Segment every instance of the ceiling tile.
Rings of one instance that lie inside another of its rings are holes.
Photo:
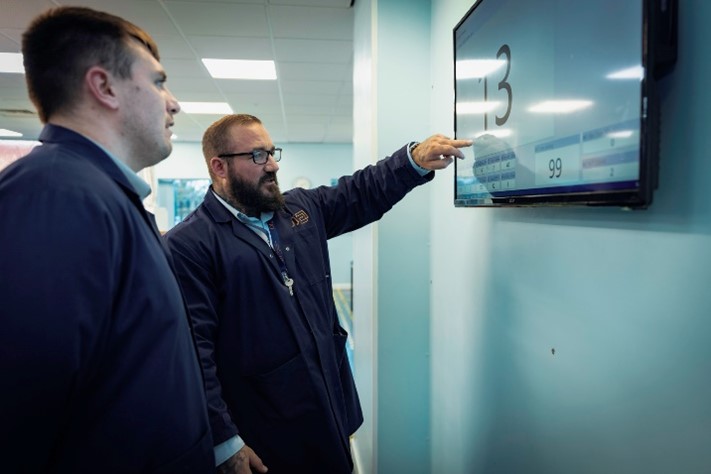
[[[222,115],[216,114],[190,114],[188,117],[186,113],[187,118],[195,122],[198,126],[202,128],[203,131],[213,123],[218,120],[222,117]]]
[[[180,27],[184,34],[188,36],[198,35],[229,36],[239,35],[244,36],[268,37],[269,33],[265,6],[254,4],[239,4],[206,2],[174,2],[167,4],[168,11]]]
[[[2,0],[0,20],[0,28],[17,28],[24,30],[35,16],[39,13],[55,6],[51,0]]]
[[[181,102],[225,102],[227,101],[221,94],[213,92],[202,92],[194,90],[189,90],[181,92],[175,92],[171,89],[175,97]]]
[[[292,94],[285,97],[284,101],[287,108],[296,106],[309,107],[320,107],[327,106],[332,107],[336,105],[338,100],[338,95],[306,94]]]
[[[326,125],[325,120],[306,116],[308,117],[292,117],[287,125],[288,138],[289,142],[314,142],[318,143],[323,142],[326,131]]]
[[[348,0],[7,0],[0,0],[0,51],[19,52],[23,28],[41,11],[59,4],[82,5],[120,15],[147,30],[158,43],[163,65],[168,73],[168,89],[181,101],[228,101],[235,111],[251,113],[269,122],[267,126],[275,141],[285,143],[290,140],[301,142],[343,141],[347,130],[352,130],[353,13]],[[201,61],[202,57],[245,59],[276,59],[277,81],[251,81],[217,80],[210,77]],[[35,111],[28,98],[23,75],[1,74],[0,79],[0,107]],[[180,113],[176,118],[175,130],[179,141],[200,141],[204,129],[220,117]],[[21,118],[0,115],[0,127],[20,131],[29,139],[35,139],[42,127],[37,117]]]
[[[270,15],[274,38],[333,39],[351,41],[353,37],[353,11],[349,9],[315,8],[276,6],[270,8]]]
[[[194,93],[198,93],[202,95],[209,94],[215,94],[216,97],[221,93],[211,78],[198,78],[182,77],[178,75],[169,74],[167,86],[171,92],[182,100],[188,100],[183,98]]]
[[[158,47],[161,59],[191,59],[195,58],[195,54],[190,46],[180,34],[162,35],[151,34]]]
[[[215,3],[238,4],[252,4],[265,5],[270,2],[267,0],[163,0],[168,6],[175,4],[191,3],[205,6],[204,5],[208,3]]]
[[[168,75],[169,80],[173,79],[173,77],[182,79],[191,78],[212,79],[202,62],[195,58],[185,59],[162,58],[161,63]]]
[[[290,81],[282,80],[281,83],[283,92],[287,94],[314,94],[337,95],[340,91],[342,87],[342,81]]]
[[[322,63],[348,63],[352,61],[353,53],[353,42],[344,40],[318,40],[296,39],[275,39],[276,60],[279,61]]]
[[[277,65],[278,69],[278,73],[282,80],[286,81],[317,80],[329,81],[346,80],[351,81],[352,73],[352,63],[301,62],[280,61]]]
[[[279,114],[270,113],[259,111],[257,113],[251,112],[251,114],[256,116],[260,119],[276,146],[284,146],[287,141],[286,132],[283,116]],[[285,152],[288,153],[288,144]]]
[[[241,36],[234,36],[230,37],[220,36],[189,36],[188,40],[198,57],[203,58],[236,59],[261,60],[273,60],[274,58],[272,43],[267,37],[260,38]]]
[[[115,15],[120,16],[146,30],[152,35],[169,35],[177,33],[175,26],[159,2],[142,0],[124,0],[120,1],[110,0],[74,0],[66,1],[62,0],[62,4],[74,6],[83,6],[109,12]]]
[[[344,8],[348,8],[351,6],[352,0],[268,0],[269,5],[283,5],[302,6],[321,7]]]
[[[242,94],[247,94],[257,96],[268,96],[278,97],[279,90],[277,81],[271,80],[241,80],[222,79],[216,80],[216,84],[219,89],[227,95]]]
[[[277,101],[273,101],[269,98],[265,97],[266,100],[252,97],[240,99],[238,99],[231,97],[229,100],[230,105],[235,113],[246,113],[258,116],[266,114],[275,115],[281,115],[283,111],[282,105]]]
[[[0,52],[20,52],[21,48],[21,41],[22,29],[0,28]]]

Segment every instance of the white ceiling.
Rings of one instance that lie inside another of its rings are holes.
[[[20,52],[22,32],[33,17],[45,9],[60,5],[81,5],[110,12],[126,18],[148,31],[158,43],[162,62],[168,74],[168,87],[180,101],[227,101],[236,113],[250,113],[262,119],[276,143],[295,142],[335,143],[352,141],[353,8],[350,0],[0,0],[0,52]],[[42,126],[27,95],[23,74],[0,74],[0,127],[23,133],[22,139],[36,139]],[[212,79],[199,59],[204,57],[234,59],[275,60],[278,79],[274,81]],[[178,141],[200,141],[203,130],[220,116],[179,113],[176,117],[175,133]]]

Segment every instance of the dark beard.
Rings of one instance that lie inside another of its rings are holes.
[[[261,178],[256,186],[237,177],[231,174],[229,180],[229,185],[231,193],[231,205],[248,215],[257,217],[263,212],[277,211],[282,209],[285,204],[284,197],[279,189],[276,174],[272,172],[266,174]],[[274,183],[277,187],[276,192],[265,194],[261,187],[270,178],[274,178]]]

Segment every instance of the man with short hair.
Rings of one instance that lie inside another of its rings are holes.
[[[22,45],[29,94],[45,126],[40,136],[41,146],[0,172],[0,382],[0,434],[3,472],[52,473],[214,473],[214,455],[206,411],[203,380],[180,288],[154,222],[141,203],[151,188],[135,173],[166,158],[171,151],[171,127],[180,105],[165,86],[166,78],[155,43],[147,33],[122,18],[86,8],[60,6],[37,17],[24,34]]]
[[[203,138],[203,152],[212,182],[203,202],[192,214],[166,234],[192,317],[206,381],[209,414],[219,472],[248,474],[251,466],[262,473],[265,464],[271,473],[343,474],[352,472],[349,438],[362,423],[361,409],[345,349],[347,334],[338,322],[333,297],[327,240],[377,220],[412,189],[433,179],[433,170],[447,167],[455,157],[463,157],[460,147],[472,145],[470,140],[452,140],[438,134],[418,144],[413,142],[376,164],[340,179],[335,186],[291,190],[282,195],[276,178],[282,149],[276,148],[262,122],[257,117],[242,114],[225,116],[207,128]]]

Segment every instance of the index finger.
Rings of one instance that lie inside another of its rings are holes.
[[[466,139],[448,139],[444,149],[441,154],[444,156],[449,156],[461,158],[465,157],[464,153],[459,149],[472,146],[474,140]]]
[[[458,148],[468,147],[473,145],[473,140],[471,139],[453,139],[452,142],[452,146],[454,146]]]

